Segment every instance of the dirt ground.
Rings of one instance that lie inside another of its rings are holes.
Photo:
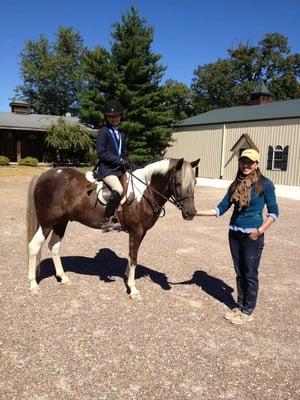
[[[222,218],[198,218],[191,222],[184,221],[172,205],[167,205],[167,214],[147,233],[139,253],[139,266],[137,270],[137,284],[142,296],[142,301],[129,300],[123,278],[128,250],[128,236],[124,233],[104,234],[74,222],[69,224],[62,248],[63,263],[72,282],[72,286],[64,287],[56,280],[48,249],[44,248],[41,269],[40,295],[34,296],[28,291],[25,237],[25,216],[26,194],[30,177],[7,174],[0,170],[0,349],[0,398],[7,400],[70,400],[165,399],[188,400],[217,400],[221,399],[248,400],[300,399],[299,376],[299,287],[300,243],[299,238],[300,202],[279,198],[280,218],[266,235],[266,242],[260,269],[260,294],[254,320],[245,326],[234,326],[221,318],[236,296],[235,279],[227,241],[227,227],[230,213]],[[196,206],[200,209],[214,206],[224,195],[224,189],[196,187]]]

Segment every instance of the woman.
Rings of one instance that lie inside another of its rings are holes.
[[[113,222],[112,218],[114,215],[116,209],[119,205],[123,194],[123,188],[120,182],[119,178],[125,173],[126,169],[130,169],[133,168],[133,164],[128,158],[126,151],[125,137],[124,133],[119,130],[119,126],[123,115],[123,107],[119,101],[115,100],[106,101],[103,112],[105,117],[106,124],[97,132],[97,155],[99,160],[95,169],[96,171],[97,178],[104,181],[111,190],[111,196],[107,204],[105,209],[103,222],[101,228],[103,232],[107,232],[113,229],[119,230],[121,226],[119,222]]]
[[[197,216],[221,216],[234,204],[234,208],[229,227],[229,244],[236,274],[237,290],[237,306],[225,314],[224,318],[235,324],[239,325],[244,324],[253,320],[253,312],[256,306],[259,285],[258,276],[258,269],[262,252],[264,245],[264,234],[278,217],[278,208],[275,193],[275,189],[273,183],[261,174],[258,166],[259,162],[259,153],[253,149],[246,149],[240,155],[237,176],[230,186],[224,198],[217,207],[212,209],[198,212]],[[265,205],[267,206],[267,216],[264,222],[262,213]]]

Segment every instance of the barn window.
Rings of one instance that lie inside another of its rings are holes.
[[[268,154],[268,158],[267,169],[272,170],[287,170],[288,154],[289,146],[285,146],[284,148],[280,145],[278,145],[273,147],[269,145]]]
[[[279,145],[280,146],[276,146],[275,150],[274,148],[273,160],[273,164],[272,169],[281,169],[281,165],[283,157],[283,150],[281,146]]]

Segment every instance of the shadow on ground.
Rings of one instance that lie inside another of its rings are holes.
[[[73,272],[78,274],[99,276],[99,279],[107,283],[114,282],[114,277],[124,278],[127,265],[127,258],[118,257],[116,253],[107,248],[103,248],[96,254],[94,258],[88,257],[75,256],[61,257],[65,272]],[[155,283],[159,285],[164,290],[170,290],[172,285],[189,285],[196,284],[209,295],[231,308],[236,305],[232,295],[234,289],[229,286],[222,280],[208,274],[204,271],[198,270],[194,272],[193,277],[189,280],[181,282],[169,282],[167,276],[163,273],[154,270],[142,265],[137,265],[135,277],[137,279],[147,276]],[[55,275],[53,263],[51,258],[47,258],[40,263],[40,272],[39,281],[41,281]]]
[[[107,248],[103,248],[98,252],[94,258],[77,256],[69,257],[61,257],[64,270],[80,274],[89,275],[94,275],[99,276],[99,279],[105,282],[114,282],[114,277],[124,278],[128,260],[125,258],[118,257],[115,252]],[[165,290],[170,290],[171,288],[166,275],[142,265],[138,265],[136,269],[135,278],[138,279],[147,276],[155,283]],[[51,276],[55,275],[55,270],[51,258],[47,258],[40,263],[40,271],[39,282]]]
[[[170,282],[170,284],[175,285],[190,285],[194,284],[198,285],[201,289],[214,298],[220,302],[224,303],[227,307],[232,308],[237,305],[232,295],[234,289],[228,285],[222,280],[208,274],[204,271],[200,270],[196,270],[193,275],[193,277],[189,280],[181,282]]]

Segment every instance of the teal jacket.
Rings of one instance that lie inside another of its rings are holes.
[[[265,204],[267,208],[267,215],[272,217],[275,220],[279,217],[279,212],[275,194],[275,188],[272,182],[267,178],[263,176],[262,186],[263,184],[263,190],[261,194],[257,196],[256,192],[255,183],[251,186],[250,193],[250,200],[249,205],[240,211],[238,209],[238,205],[234,205],[233,213],[230,220],[230,228],[246,231],[249,229],[254,229],[260,227],[263,223],[263,211]],[[233,204],[230,200],[231,195],[228,192],[216,208],[217,216],[220,216],[226,212]]]

